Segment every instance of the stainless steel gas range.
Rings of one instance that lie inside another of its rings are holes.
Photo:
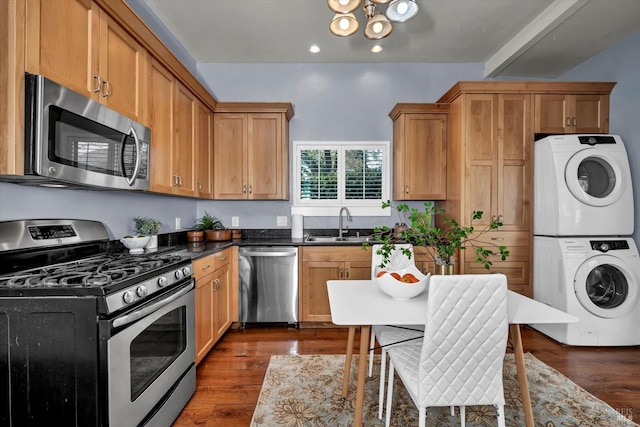
[[[83,220],[27,220],[0,222],[0,425],[17,426],[35,425],[96,426],[122,427],[143,425],[170,426],[195,391],[194,296],[191,260],[167,253],[134,255],[110,250],[107,231],[103,223]]]

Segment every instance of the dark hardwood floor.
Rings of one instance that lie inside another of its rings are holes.
[[[211,426],[238,427],[249,426],[271,354],[345,354],[347,329],[318,327],[294,329],[276,325],[266,327],[251,326],[244,330],[238,329],[229,330],[223,338],[199,365],[197,371],[197,391],[173,426]],[[628,347],[573,347],[561,345],[532,329],[524,327],[522,331],[524,350],[563,373],[573,381],[629,418],[640,421],[640,346]],[[356,334],[356,347],[359,338]]]

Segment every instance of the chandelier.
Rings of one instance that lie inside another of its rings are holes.
[[[363,8],[367,21],[364,31],[365,37],[372,40],[379,40],[384,38],[391,34],[393,27],[390,21],[397,22],[404,22],[410,19],[416,15],[418,11],[418,6],[415,0],[364,0],[364,4]],[[362,0],[328,0],[328,6],[332,11],[336,13],[329,27],[332,34],[344,37],[349,36],[357,32],[359,25],[353,12],[360,6]],[[379,11],[380,5],[389,3],[384,14]]]

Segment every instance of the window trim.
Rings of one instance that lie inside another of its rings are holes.
[[[348,207],[352,215],[361,216],[390,216],[390,210],[381,208],[382,201],[389,200],[391,184],[390,167],[391,161],[390,141],[293,141],[292,148],[294,157],[293,168],[292,214],[301,214],[309,216],[338,216],[340,207]],[[344,198],[344,150],[351,149],[379,149],[383,150],[382,179],[382,198],[378,200],[350,200],[346,199],[332,200],[321,200],[301,201],[300,196],[300,152],[304,149],[316,150],[321,149],[339,149],[339,159],[338,172],[340,176],[340,184],[343,188],[339,189],[340,197]]]

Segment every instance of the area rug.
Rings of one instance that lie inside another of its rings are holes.
[[[346,402],[341,399],[342,378],[345,356],[341,355],[306,355],[302,356],[272,356],[264,380],[258,402],[250,426],[286,426],[290,427],[321,426],[344,427],[353,425],[358,355],[353,357],[349,392]],[[536,427],[587,427],[638,426],[552,368],[527,353],[525,360]],[[524,426],[524,418],[513,354],[507,354],[504,362],[505,416],[507,426]],[[417,417],[418,413],[403,385],[396,377],[393,402],[392,427],[418,426]],[[367,377],[364,404],[364,426],[369,427],[385,426],[383,420],[378,419],[378,392],[379,374],[374,370],[373,376]],[[490,406],[471,406],[466,408],[466,426],[497,426],[495,407]],[[460,426],[459,412],[452,418],[448,408],[432,408],[428,410],[427,426]],[[380,363],[375,363],[377,369]]]

